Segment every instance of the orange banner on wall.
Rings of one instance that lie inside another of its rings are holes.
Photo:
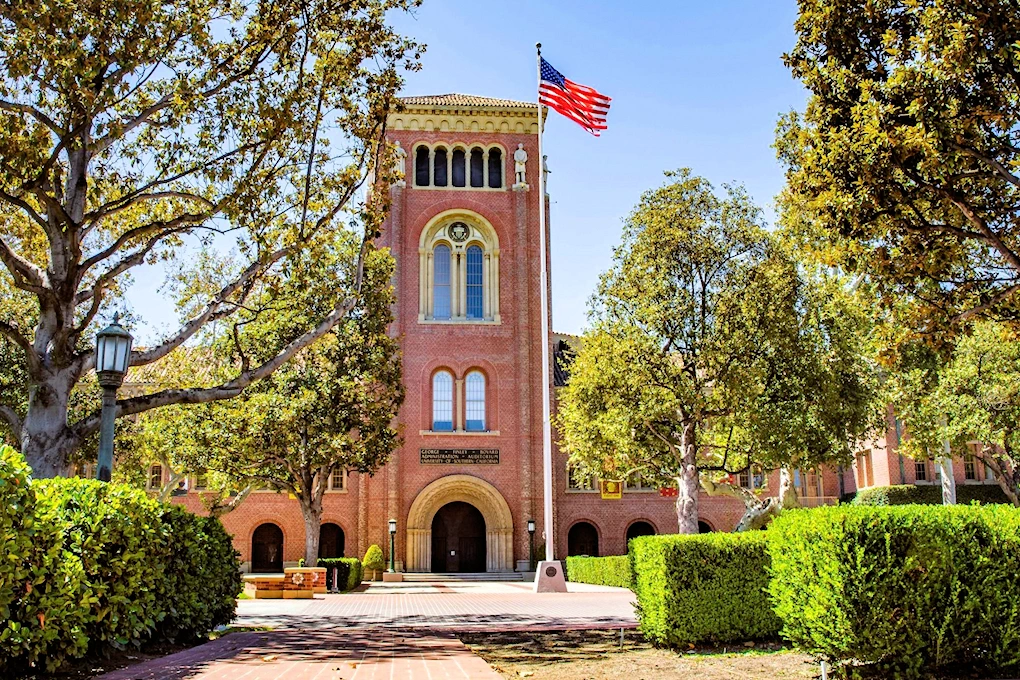
[[[613,499],[618,500],[622,498],[622,491],[623,485],[622,481],[608,480],[600,480],[600,489],[602,499]]]

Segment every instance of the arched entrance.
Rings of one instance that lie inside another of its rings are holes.
[[[405,569],[410,572],[427,572],[433,569],[433,533],[434,519],[445,506],[458,502],[470,505],[483,518],[484,536],[484,562],[479,563],[479,571],[496,572],[513,572],[513,520],[508,504],[496,488],[482,479],[469,475],[458,474],[446,476],[434,481],[423,489],[414,500],[408,512],[406,545]]]
[[[254,573],[283,573],[283,531],[273,523],[265,523],[258,526],[252,534],[251,571]]]
[[[345,538],[344,533],[341,527],[334,523],[323,523],[320,528],[319,547],[318,558],[337,558],[344,557],[345,547]]]
[[[436,514],[432,522],[432,571],[437,573],[458,572],[485,572],[485,522],[481,513],[471,504],[460,501],[445,504]]]
[[[699,533],[709,533],[713,532],[711,525],[704,521],[699,520],[698,525]]]
[[[655,528],[648,522],[639,520],[631,524],[628,528],[626,534],[626,539],[628,543],[632,539],[640,536],[655,535]]]
[[[568,533],[568,556],[590,556],[595,557],[599,556],[599,545],[597,529],[590,523],[581,521],[575,524],[571,527]]]

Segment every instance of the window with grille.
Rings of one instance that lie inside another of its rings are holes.
[[[451,252],[449,246],[441,244],[434,249],[434,318],[448,320],[451,316]]]
[[[483,252],[481,247],[473,245],[466,250],[466,316],[470,319],[482,319],[484,315],[483,290]]]
[[[437,431],[453,431],[453,379],[451,374],[445,371],[440,371],[434,375],[432,389],[432,413],[433,417],[432,430]]]
[[[153,464],[149,466],[148,482],[147,487],[151,490],[161,489],[162,483],[163,472],[161,464]]]
[[[928,481],[927,466],[927,461],[915,461],[915,477],[916,481]]]
[[[577,467],[568,464],[567,468],[568,486],[568,490],[581,491],[590,491],[596,488],[595,480],[594,476],[585,474]]]
[[[751,479],[749,470],[742,471],[738,475],[738,485],[743,488],[751,488],[750,483]]]
[[[332,491],[341,491],[346,489],[346,471],[343,469],[334,469],[331,473],[328,487]]]
[[[486,427],[486,415],[485,410],[486,393],[485,377],[481,372],[473,371],[467,375],[465,382],[466,399],[465,397],[466,427],[467,431],[484,431]]]

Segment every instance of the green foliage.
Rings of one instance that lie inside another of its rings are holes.
[[[890,486],[869,488],[858,491],[852,501],[852,505],[882,506],[916,504],[927,505],[941,505],[943,502],[941,485],[894,485]],[[1008,499],[999,487],[986,485],[956,484],[957,503],[965,505],[975,502],[984,504],[993,503],[1010,503]]]
[[[1020,662],[1020,582],[1016,577],[1016,565],[1020,563],[1020,513],[1007,505],[970,506],[830,507],[783,513],[768,530],[772,580],[768,588],[783,624],[783,635],[808,652],[852,674],[851,664],[860,663],[883,677],[911,679],[959,666],[971,672],[996,668],[1016,668]]]
[[[751,463],[771,470],[785,464],[808,468],[824,462],[848,462],[855,444],[875,422],[877,393],[871,368],[862,350],[862,315],[839,281],[807,276],[784,246],[767,231],[760,211],[740,187],[727,186],[718,194],[708,181],[683,170],[668,174],[666,185],[645,193],[625,224],[622,243],[615,251],[613,268],[602,277],[591,314],[592,328],[583,338],[571,368],[571,380],[561,395],[558,420],[563,446],[577,465],[606,479],[621,479],[636,471],[655,486],[679,486],[678,511],[682,533],[697,532],[698,472],[719,475],[746,470]]]
[[[8,551],[0,567],[0,610],[5,616],[0,632],[0,670],[43,665],[53,670],[67,659],[153,640],[185,640],[199,637],[218,625],[228,623],[234,616],[236,594],[241,587],[236,550],[219,520],[194,516],[181,508],[159,503],[126,486],[79,479],[30,480],[21,455],[6,447],[0,451],[0,491],[4,510],[17,509],[17,516],[0,515],[0,537]]]
[[[338,590],[342,592],[348,592],[362,583],[363,569],[361,561],[356,558],[320,558],[317,562],[317,566],[326,568],[326,581],[328,590]],[[334,577],[334,568],[337,572]]]
[[[364,569],[375,571],[384,570],[386,566],[383,553],[380,547],[376,544],[372,544],[367,550],[362,562]]]
[[[784,60],[811,94],[804,116],[792,114],[781,122],[776,146],[787,169],[788,188],[780,203],[804,214],[805,237],[816,242],[824,261],[867,274],[880,301],[898,308],[892,325],[917,332],[929,341],[945,336],[953,325],[977,314],[1017,319],[1019,310],[1017,287],[1020,280],[1020,150],[1015,137],[1020,118],[1017,39],[1020,34],[1020,2],[1007,0],[800,0],[796,44]]]
[[[889,399],[912,435],[901,443],[901,452],[923,460],[934,450],[941,450],[944,441],[949,441],[954,455],[961,457],[974,452],[979,467],[987,466],[1010,502],[1020,507],[1020,336],[1008,326],[990,321],[981,321],[974,324],[967,334],[959,338],[945,357],[918,343],[913,343],[900,353],[887,381]],[[973,452],[970,444],[975,441],[981,442],[979,448]]]
[[[566,558],[565,572],[568,580],[574,582],[630,588],[632,581],[630,559],[626,554],[621,556],[591,557],[575,556]]]
[[[630,542],[630,559],[638,605],[639,626],[643,634],[657,646],[679,646],[691,643],[743,641],[778,637],[780,626],[766,592],[769,580],[768,532],[751,532],[637,537]]]

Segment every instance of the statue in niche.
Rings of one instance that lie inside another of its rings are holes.
[[[394,179],[394,184],[401,187],[405,186],[405,172],[407,153],[401,146],[400,141],[395,142],[393,171]]]
[[[526,185],[526,163],[528,158],[528,154],[524,149],[523,143],[519,143],[518,147],[513,156],[515,163],[516,184],[521,185]]]

